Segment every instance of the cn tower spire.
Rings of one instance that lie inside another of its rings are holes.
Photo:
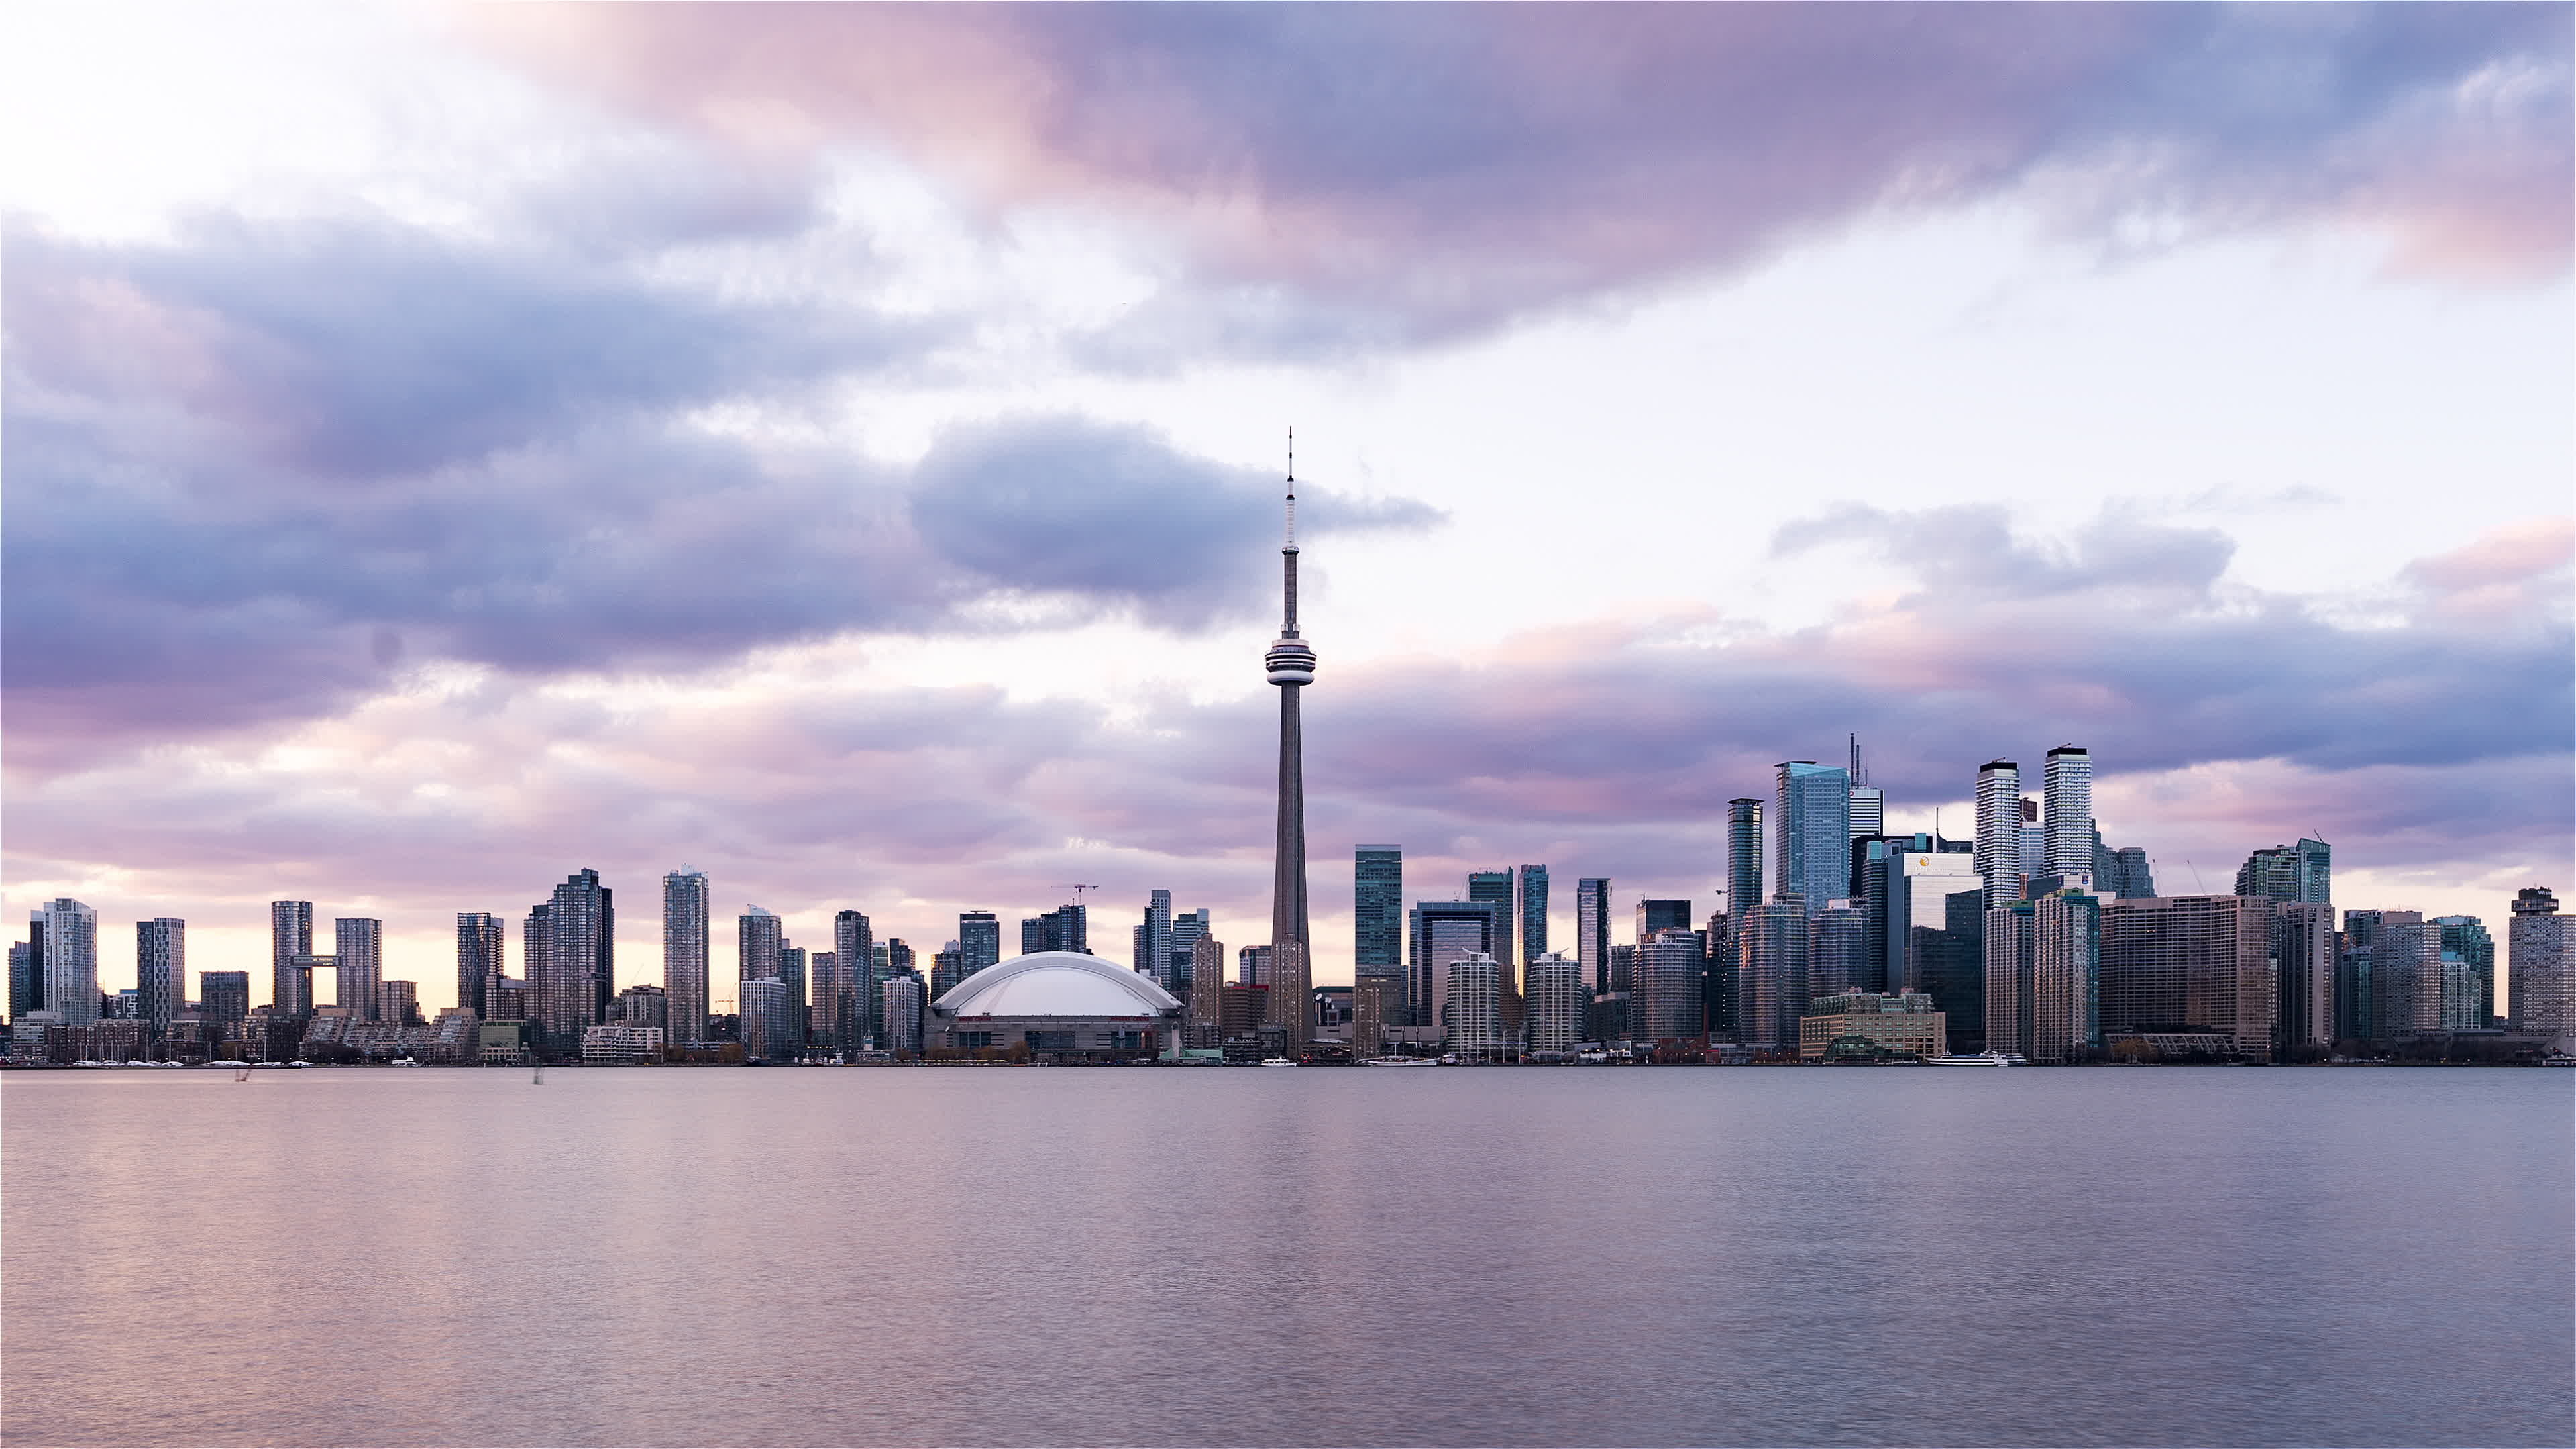
[[[1274,870],[1271,988],[1269,995],[1269,1023],[1283,1030],[1282,1050],[1293,1060],[1303,1053],[1312,1040],[1306,843],[1303,812],[1301,690],[1312,681],[1316,664],[1315,652],[1299,635],[1297,612],[1297,567],[1299,552],[1295,537],[1295,488],[1292,427],[1289,438],[1283,562],[1283,628],[1264,658],[1267,681],[1280,689],[1279,764]]]

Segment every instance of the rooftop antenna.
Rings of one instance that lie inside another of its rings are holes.
[[[1292,550],[1296,547],[1294,534],[1295,524],[1294,430],[1292,424],[1287,431],[1287,466],[1286,529],[1285,546]]]

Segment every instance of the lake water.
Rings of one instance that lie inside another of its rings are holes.
[[[10,1444],[2151,1444],[2556,1445],[2574,1442],[2576,1075],[2543,1071],[2198,1069],[694,1070],[376,1071],[13,1073],[0,1082],[0,1433]]]

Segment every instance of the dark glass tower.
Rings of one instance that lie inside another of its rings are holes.
[[[1264,656],[1267,681],[1280,689],[1279,762],[1274,868],[1272,987],[1269,997],[1270,1024],[1284,1029],[1284,1046],[1291,1058],[1301,1054],[1311,1037],[1308,881],[1302,783],[1301,689],[1313,680],[1316,654],[1299,635],[1297,616],[1297,547],[1294,540],[1293,436],[1292,432],[1283,557],[1283,630]]]
[[[1404,920],[1401,846],[1361,844],[1355,848],[1354,893],[1354,965],[1364,974],[1398,974],[1403,966],[1402,936]]]

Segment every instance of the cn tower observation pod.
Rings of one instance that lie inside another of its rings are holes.
[[[1134,1060],[1171,1051],[1184,1014],[1181,1002],[1148,977],[1099,957],[1077,952],[1051,951],[1023,955],[976,972],[933,1002],[925,1034],[930,1048],[961,1052],[1025,1047],[1033,1058],[1065,1060]]]

